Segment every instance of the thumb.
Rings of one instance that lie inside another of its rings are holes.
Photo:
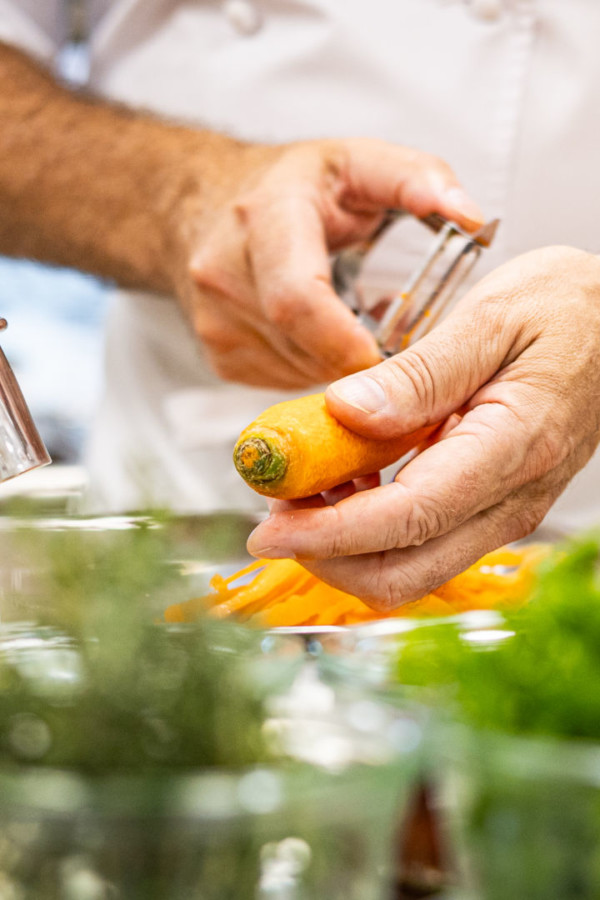
[[[491,322],[474,329],[473,316],[452,315],[432,332],[408,349],[366,371],[340,379],[329,386],[325,394],[328,410],[347,428],[368,437],[390,439],[443,420],[460,408],[502,367],[512,340],[511,335],[503,333]]]

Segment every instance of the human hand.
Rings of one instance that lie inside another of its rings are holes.
[[[224,379],[258,386],[298,389],[328,381],[377,363],[381,357],[372,337],[336,295],[331,282],[329,253],[370,236],[387,208],[404,209],[420,217],[437,211],[471,231],[482,224],[481,212],[459,187],[456,177],[443,161],[426,153],[369,139],[308,141],[279,147],[242,146],[236,159],[225,167],[230,174],[203,192],[201,207],[188,198],[185,203],[181,232],[185,237],[185,251],[176,291],[214,370]]]
[[[571,478],[589,459],[600,440],[600,258],[568,247],[549,247],[522,255],[489,274],[464,297],[444,322],[411,348],[366,372],[332,384],[325,395],[329,409],[344,425],[362,434],[385,439],[446,419],[440,438],[406,465],[391,484],[359,490],[352,485],[341,488],[343,500],[334,496],[273,505],[272,515],[253,532],[247,547],[257,557],[295,557],[325,581],[359,596],[376,609],[387,610],[424,595],[496,547],[532,532]]]

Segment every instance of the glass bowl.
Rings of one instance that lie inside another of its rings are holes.
[[[401,665],[404,652],[410,647],[411,653],[428,653],[437,629],[455,629],[464,642],[475,648],[488,649],[512,634],[506,627],[503,614],[490,610],[475,610],[446,618],[424,618],[388,619],[359,626],[352,626],[333,633],[314,636],[310,645],[311,653],[315,657],[324,680],[341,688],[345,685],[352,689],[359,687],[373,691],[387,700],[402,703],[417,699],[420,703],[429,698],[428,691],[403,682]]]
[[[504,900],[507,896],[537,900],[596,900],[600,895],[600,744],[548,738],[531,738],[486,732],[463,726],[441,727],[435,742],[436,772],[439,786],[438,795],[448,832],[448,841],[454,849],[459,886],[457,898],[484,900]]]
[[[24,900],[59,897],[68,900],[223,900],[230,897],[239,900],[388,900],[393,868],[394,836],[403,819],[417,773],[422,746],[422,733],[416,720],[368,703],[362,697],[341,705],[334,699],[326,708],[312,709],[295,705],[291,714],[280,705],[264,723],[272,753],[265,763],[234,769],[216,766],[203,769],[171,766],[149,771],[122,768],[97,772],[7,764],[0,765],[0,897]],[[31,715],[27,724],[16,717],[10,739],[36,743]]]
[[[437,630],[450,628],[457,631],[462,641],[474,648],[488,650],[512,634],[505,626],[504,618],[500,613],[487,610],[476,610],[447,618],[391,619],[348,628],[338,633],[314,636],[310,646],[323,680],[342,696],[361,690],[393,706],[418,716],[425,735],[423,762],[419,780],[414,789],[403,829],[398,833],[397,868],[396,880],[404,892],[401,896],[429,896],[453,884],[453,868],[443,811],[439,809],[436,786],[436,760],[431,748],[437,731],[437,719],[446,707],[448,685],[408,685],[402,678],[403,653],[410,652],[412,659],[430,653]]]
[[[13,512],[0,515],[0,616],[2,621],[48,621],[49,605],[47,577],[48,569],[76,540],[83,549],[99,553],[111,553],[134,533],[149,528],[155,533],[167,584],[159,591],[148,585],[141,598],[147,608],[149,619],[162,616],[167,605],[184,601],[207,592],[211,576],[225,567],[240,568],[249,562],[244,543],[259,519],[250,515],[231,513],[185,516],[164,516],[150,513],[104,516],[36,515],[26,508],[21,515],[18,508],[13,508]]]
[[[383,900],[386,894],[392,820],[399,810],[400,783],[411,776],[400,764],[370,766],[357,764],[336,773],[309,766],[270,765],[233,772],[218,770],[144,777],[131,772],[94,778],[71,772],[39,769],[0,771],[0,892],[2,897],[29,900],[52,897],[97,900],[187,900],[191,898],[251,900],[326,897],[333,900]]]
[[[227,638],[232,628],[224,628],[216,650],[218,654],[237,653],[233,661],[269,700],[261,731],[268,745],[262,764],[202,767],[176,760],[205,758],[198,752],[168,755],[142,754],[115,751],[115,730],[103,707],[85,705],[85,715],[71,716],[86,680],[77,641],[51,627],[34,627],[19,623],[3,626],[0,652],[4,658],[0,777],[0,896],[9,900],[101,900],[172,900],[240,898],[246,900],[306,900],[323,896],[335,900],[387,900],[394,847],[393,836],[403,816],[419,766],[423,735],[418,721],[357,695],[340,700],[332,689],[311,683],[302,645],[300,653],[290,652],[288,636],[251,635],[246,650]],[[285,655],[303,663],[291,686],[279,677],[278,646]],[[133,747],[140,734],[133,712],[118,734]],[[73,759],[70,765],[40,765],[40,759]],[[111,705],[126,712],[128,700],[119,693]],[[255,642],[264,644],[265,666],[256,656]],[[27,695],[10,687],[28,684]],[[102,751],[103,735],[109,742]]]

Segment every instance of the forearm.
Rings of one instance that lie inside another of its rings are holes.
[[[482,224],[481,212],[460,188],[455,175],[444,161],[413,149],[368,139],[300,141],[282,145],[244,144],[215,133],[168,124],[153,117],[67,91],[22,54],[0,45],[0,252],[72,266],[111,278],[122,284],[174,294],[215,373],[227,380],[290,390],[325,382],[377,363],[380,355],[372,338],[335,293],[331,282],[330,253],[369,238],[386,209],[403,209],[420,217],[436,212],[473,231]]]
[[[210,202],[210,195],[243,153],[242,145],[224,136],[164,123],[146,115],[73,93],[57,83],[45,71],[15,49],[0,45],[0,253],[70,266],[116,280],[121,284],[171,292],[185,236],[182,232],[181,210],[193,203],[194,217]]]

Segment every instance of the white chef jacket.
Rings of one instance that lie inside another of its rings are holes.
[[[489,218],[499,215],[503,222],[493,247],[477,265],[476,277],[519,252],[556,242],[600,252],[597,219],[600,178],[595,133],[600,107],[600,3],[591,0],[313,0],[88,0],[91,47],[91,87],[99,94],[173,118],[224,131],[247,140],[285,141],[302,138],[366,135],[415,146],[446,158]],[[96,505],[112,511],[163,502],[181,511],[255,507],[263,502],[240,481],[231,464],[231,449],[241,428],[283,394],[224,383],[211,373],[174,300],[145,293],[118,291],[115,298],[107,333],[106,391],[91,441],[89,463]],[[49,59],[65,36],[60,0],[0,0],[0,36]],[[548,522],[569,530],[600,520],[600,460],[596,456],[552,509]],[[416,242],[398,229],[372,261],[368,276],[374,285],[398,287],[419,258]]]

